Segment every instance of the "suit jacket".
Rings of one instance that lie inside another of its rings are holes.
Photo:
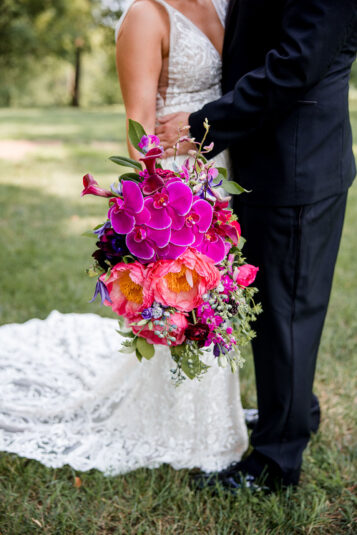
[[[348,94],[350,70],[356,54],[357,44],[357,0],[231,0],[228,13],[223,55],[222,89],[223,97],[206,105],[200,110],[190,115],[191,134],[198,140],[203,136],[203,121],[207,117],[211,126],[209,137],[215,144],[213,155],[229,147],[231,156],[234,179],[253,193],[244,196],[244,202],[269,205],[289,205],[308,204],[345,191],[351,184],[355,175],[355,163],[352,151],[352,138],[348,106]]]

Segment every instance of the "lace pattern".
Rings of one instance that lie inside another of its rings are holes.
[[[154,359],[140,363],[134,356],[117,353],[121,338],[115,332],[117,321],[90,314],[61,314],[54,310],[46,320],[33,319],[23,324],[11,324],[0,327],[0,366],[1,386],[0,409],[0,449],[38,460],[48,466],[59,467],[68,464],[78,470],[98,469],[107,474],[124,473],[140,467],[155,467],[163,463],[170,463],[175,469],[198,467],[207,471],[222,469],[231,462],[240,458],[247,445],[247,435],[240,403],[238,378],[227,369],[212,367],[201,383],[188,381],[176,388],[170,380],[171,359],[166,348],[158,348]]]

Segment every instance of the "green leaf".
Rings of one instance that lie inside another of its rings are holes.
[[[131,255],[126,255],[122,257],[122,261],[127,264],[135,262],[134,256],[133,258]]]
[[[223,175],[224,178],[227,178],[227,169],[223,167],[217,167],[217,169],[220,175]]]
[[[144,152],[138,146],[139,142],[140,142],[142,137],[147,135],[144,129],[141,124],[131,119],[129,119],[128,135],[131,142],[135,149],[139,150],[140,152]]]
[[[136,356],[141,363],[143,357],[137,349],[136,350]]]
[[[128,331],[126,332],[119,330],[117,330],[115,331],[123,337],[128,338],[134,338],[135,336],[135,335],[132,331]]]
[[[197,354],[192,353],[188,355],[186,353],[181,360],[181,366],[183,371],[187,376],[191,380],[195,378],[200,376],[204,371],[206,371],[209,367],[202,362]]]
[[[141,320],[137,322],[131,323],[130,326],[142,326],[147,324],[148,320],[144,319]]]
[[[205,165],[208,161],[206,157],[202,154],[198,154],[197,157],[198,159],[202,160]]]
[[[245,242],[246,244],[246,239],[241,236],[240,236],[238,244],[238,249],[241,250],[243,249]]]
[[[84,232],[81,235],[85,237],[93,238],[97,238],[97,235],[92,231],[94,230],[88,230]]]
[[[119,178],[120,183],[123,180],[129,180],[139,182],[141,182],[141,180],[140,176],[136,173],[123,173]]]
[[[144,338],[139,337],[137,340],[136,344],[136,348],[145,359],[149,360],[154,356],[155,352],[155,350],[153,344],[149,344]]]
[[[109,160],[119,165],[126,167],[134,168],[142,171],[142,167],[140,163],[130,158],[122,156],[112,156],[108,158],[110,159]]]
[[[245,189],[237,183],[233,181],[228,180],[224,178],[222,183],[222,187],[224,188],[226,192],[234,195],[238,195],[244,193],[249,193],[250,191]]]
[[[120,349],[119,351],[122,353],[128,354],[134,352],[136,349],[135,341],[133,344],[127,345],[123,345]]]

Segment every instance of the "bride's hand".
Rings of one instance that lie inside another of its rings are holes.
[[[173,155],[174,153],[173,147],[180,137],[189,136],[189,128],[188,119],[190,114],[187,112],[177,112],[166,115],[158,119],[159,124],[156,128],[155,133],[160,139],[161,144],[165,151],[163,157],[166,158]],[[184,142],[179,144],[179,148],[176,154],[187,154],[189,149],[195,149],[194,145],[188,142]]]

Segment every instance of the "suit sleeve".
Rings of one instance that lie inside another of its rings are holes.
[[[231,144],[240,141],[261,127],[265,122],[288,113],[295,103],[323,78],[348,37],[356,29],[357,7],[357,0],[287,0],[283,12],[281,38],[278,46],[267,53],[264,65],[249,72],[238,80],[233,90],[227,93],[217,100],[209,103],[200,110],[191,114],[189,119],[191,135],[200,140],[203,136],[203,121],[207,117],[211,127],[208,141],[214,141],[215,147],[212,155],[216,154]]]

